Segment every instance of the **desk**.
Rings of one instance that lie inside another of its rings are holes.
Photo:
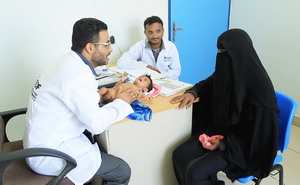
[[[177,104],[170,104],[170,99],[176,96],[176,95],[168,97],[159,96],[155,98],[150,102],[144,103],[151,107],[154,113],[151,122],[139,121],[125,119],[111,126],[101,137],[103,144],[106,145],[108,153],[119,157],[125,160],[131,167],[132,173],[129,185],[178,185],[173,169],[172,160],[172,152],[178,145],[190,137],[192,117],[192,108],[179,110],[175,108],[179,105]]]

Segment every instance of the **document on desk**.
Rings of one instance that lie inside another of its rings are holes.
[[[96,80],[98,84],[98,88],[105,87],[112,87],[118,82],[120,78],[119,77],[116,73],[117,72],[103,71],[98,71],[96,78]]]
[[[153,80],[153,83],[155,83],[161,86],[161,90],[159,94],[162,96],[166,96],[164,97],[170,96],[175,94],[186,90],[192,87],[194,85],[183,82],[169,79],[164,78],[166,79],[157,79]]]
[[[125,69],[121,68],[123,69],[116,67],[118,66],[113,66],[115,67],[110,67],[109,70],[121,73],[123,74],[126,73],[130,75],[135,78],[136,78],[143,75],[148,74],[146,75],[151,75],[151,79],[153,80],[158,79],[165,78],[165,76],[155,71],[148,68],[134,69]]]
[[[105,87],[112,87],[118,82],[120,78],[115,75],[110,75],[112,76],[105,76],[96,78],[98,84],[98,88]]]

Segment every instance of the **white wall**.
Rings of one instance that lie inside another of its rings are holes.
[[[107,24],[110,34],[115,36],[116,42],[122,51],[128,50],[131,45],[137,41],[144,38],[143,29],[143,23],[146,18],[153,15],[160,16],[164,22],[165,26],[165,38],[168,38],[168,1],[154,0],[150,1],[142,0],[1,0],[0,9],[0,75],[0,84],[1,88],[0,95],[0,111],[24,107],[26,107],[30,91],[32,87],[39,75],[46,66],[53,62],[59,57],[70,50],[72,30],[73,24],[78,20],[85,17],[93,17],[102,20]],[[21,139],[23,133],[25,116],[19,116],[12,121],[8,128],[9,136],[10,140],[16,140]],[[113,46],[114,51],[110,57],[110,61],[115,61],[121,56],[116,46]]]
[[[231,5],[230,28],[241,28],[247,31],[251,37],[258,54],[262,62],[269,74],[273,82],[275,89],[284,93],[290,96],[300,104],[300,25],[300,15],[299,10],[300,4],[300,0],[232,0]],[[300,109],[298,106],[297,115],[300,116]]]
[[[72,29],[74,23],[81,18],[88,17],[92,17],[97,18],[107,23],[110,34],[115,36],[116,42],[122,51],[126,51],[134,43],[144,37],[143,30],[143,23],[146,18],[153,15],[157,15],[161,17],[165,24],[165,38],[168,37],[167,27],[168,23],[168,1],[154,0],[150,1],[142,0],[42,0],[1,0],[0,11],[0,23],[1,27],[0,32],[0,72],[1,76],[0,81],[1,88],[0,95],[0,111],[23,107],[27,106],[27,102],[30,90],[39,75],[45,67],[62,55],[70,50]],[[116,46],[110,58],[111,61],[115,61],[121,56]]]

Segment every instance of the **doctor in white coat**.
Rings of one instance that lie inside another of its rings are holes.
[[[158,16],[152,16],[147,18],[144,22],[144,32],[147,38],[147,39],[139,41],[130,48],[129,51],[125,52],[117,62],[117,66],[120,68],[136,69],[141,68],[149,68],[158,72],[171,79],[177,80],[181,72],[181,68],[179,56],[178,51],[174,43],[162,38],[164,33],[163,22]]]
[[[74,184],[81,185],[85,183],[95,176],[101,177],[106,185],[127,185],[130,178],[130,168],[126,162],[119,158],[101,152],[97,144],[92,144],[89,140],[83,133],[86,130],[94,134],[99,134],[108,128],[111,124],[124,118],[133,111],[130,105],[136,98],[137,92],[130,90],[122,93],[122,89],[118,89],[117,99],[100,109],[98,105],[100,97],[97,91],[97,83],[95,79],[95,67],[107,64],[109,55],[112,51],[109,34],[107,30],[107,25],[99,20],[91,18],[85,18],[76,22],[73,27],[72,44],[72,50],[43,72],[32,89],[29,101],[27,115],[27,122],[23,140],[24,142],[24,148],[37,147],[43,147],[57,149],[73,157],[77,163],[77,167],[70,172],[67,176]],[[61,172],[65,165],[61,159],[49,157],[34,157],[26,160],[31,169],[40,174],[55,176]]]

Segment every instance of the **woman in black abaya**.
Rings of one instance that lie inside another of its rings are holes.
[[[226,171],[227,176],[232,180],[251,175],[261,178],[268,176],[270,170],[277,152],[278,124],[278,108],[274,90],[272,83],[267,73],[259,59],[248,34],[244,31],[240,29],[233,29],[225,32],[219,36],[217,45],[218,51],[214,73],[206,79],[197,83],[183,94],[172,99],[170,103],[179,103],[179,108],[189,108],[196,98],[200,98],[199,102],[194,104],[192,137],[174,150],[173,155],[173,161],[175,173],[178,181],[180,185],[220,185],[225,183],[218,180],[216,174],[220,171]],[[224,136],[224,139],[213,139],[209,141],[210,146],[201,143],[198,139],[200,134],[205,134],[209,136],[218,135]]]

